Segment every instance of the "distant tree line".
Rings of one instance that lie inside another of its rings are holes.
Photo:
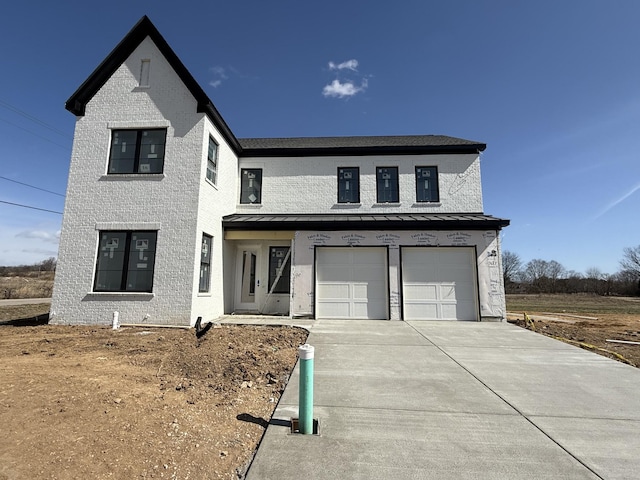
[[[636,247],[626,247],[623,252],[623,257],[620,261],[620,270],[614,274],[605,274],[595,267],[588,268],[584,273],[568,270],[558,262],[554,260],[533,259],[524,265],[517,253],[509,251],[502,251],[502,262],[506,293],[587,293],[605,295],[640,296],[640,244]]]
[[[29,265],[9,266],[0,266],[0,276],[25,276],[34,272],[55,272],[57,262],[55,257],[51,257],[41,262]]]

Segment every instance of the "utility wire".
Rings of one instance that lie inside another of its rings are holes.
[[[68,139],[71,138],[69,134],[58,129],[52,126],[32,115],[0,99],[0,106],[1,106],[30,120],[35,123],[39,124],[41,126],[46,128],[55,133]]]
[[[14,206],[42,211],[52,213],[58,214],[62,215],[62,212],[55,211],[26,205],[14,203],[6,201],[0,200],[0,203],[2,203]]]
[[[47,138],[32,131],[0,117],[0,121],[1,120],[13,126],[29,133],[42,139],[46,141],[62,148],[68,151],[71,149],[67,146],[65,146],[48,139]]]
[[[42,188],[32,185],[15,180],[2,176],[0,176],[0,180],[1,179],[12,182],[32,188],[52,194],[64,197],[65,195]]]

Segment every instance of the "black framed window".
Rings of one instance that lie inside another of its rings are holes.
[[[270,247],[269,264],[269,292],[277,279],[276,285],[273,289],[273,293],[286,294],[290,293],[290,256],[287,256],[290,247]]]
[[[125,174],[129,173],[142,174],[155,174],[163,172],[166,136],[166,129],[151,129],[147,130],[112,130],[112,136],[108,174]]]
[[[152,292],[156,247],[157,231],[100,231],[99,236],[99,243],[94,286],[94,292]]]
[[[437,167],[416,167],[416,202],[439,202],[438,176]]]
[[[376,172],[377,194],[377,203],[399,203],[399,190],[398,167],[377,167]]]
[[[262,169],[257,168],[255,169],[241,169],[241,189],[240,204],[261,204]]]
[[[359,167],[338,167],[338,203],[360,203],[359,186]]]
[[[207,159],[207,167],[206,178],[212,182],[215,185],[217,181],[218,152],[218,145],[210,135],[209,139]]]
[[[203,233],[202,239],[201,252],[200,272],[199,287],[199,293],[206,293],[210,291],[211,265],[211,257],[212,237]]]

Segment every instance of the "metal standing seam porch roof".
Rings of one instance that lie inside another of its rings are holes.
[[[355,230],[378,230],[382,229],[409,230],[456,230],[460,229],[477,230],[498,230],[509,225],[511,221],[487,215],[471,213],[467,214],[431,214],[405,213],[403,214],[265,214],[261,215],[251,214],[234,214],[223,217],[223,228],[230,230],[317,230],[322,231],[350,229]]]

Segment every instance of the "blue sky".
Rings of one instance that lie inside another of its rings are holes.
[[[237,137],[445,134],[487,143],[482,162],[485,213],[512,220],[503,233],[503,248],[517,253],[525,263],[534,258],[558,261],[568,269],[582,272],[591,267],[615,274],[624,247],[640,245],[640,165],[637,142],[640,137],[640,63],[638,59],[640,4],[637,0],[597,1],[588,0],[527,2],[464,0],[376,2],[355,0],[312,2],[288,1],[213,1],[115,0],[107,3],[37,0],[6,4],[0,17],[0,176],[57,193],[65,194],[75,117],[63,108],[66,100],[143,15],[148,15],[220,111]],[[0,265],[32,263],[56,255],[62,215],[0,203]],[[65,198],[0,178],[0,201],[62,212]]]

